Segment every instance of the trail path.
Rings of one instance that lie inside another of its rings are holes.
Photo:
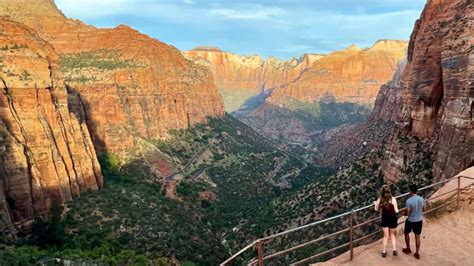
[[[462,193],[462,203],[460,209],[450,213],[441,214],[441,217],[437,218],[425,219],[422,235],[420,252],[421,256],[421,260],[415,259],[413,255],[406,255],[400,251],[405,246],[404,241],[403,234],[399,232],[397,239],[397,248],[400,254],[396,257],[392,256],[391,252],[391,243],[388,244],[388,256],[383,259],[380,255],[382,245],[381,240],[368,245],[359,247],[354,249],[354,257],[353,261],[349,261],[349,254],[346,253],[327,262],[314,265],[323,265],[327,266],[336,265],[411,265],[441,266],[458,265],[474,266],[474,187],[471,187],[470,191]],[[448,191],[457,186],[457,180],[453,180],[438,192]],[[462,172],[463,175],[474,177],[474,166]],[[411,247],[414,251],[414,236],[411,234]],[[472,184],[474,181],[464,180],[463,183],[469,182]],[[399,226],[400,231],[404,226]]]

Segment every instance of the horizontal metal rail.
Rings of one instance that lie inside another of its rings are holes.
[[[380,229],[376,231],[363,236],[356,239],[352,239],[353,229],[358,228],[367,224],[375,222],[381,219],[380,216],[369,220],[349,227],[304,243],[279,251],[269,255],[260,257],[258,261],[260,265],[262,265],[264,261],[302,248],[306,246],[320,242],[323,240],[340,235],[344,233],[350,232],[352,241],[335,247],[323,252],[304,259],[290,265],[298,265],[325,255],[335,251],[346,246],[353,248],[353,243],[369,238],[382,232]],[[331,217],[302,226],[284,231],[279,233],[258,239],[244,248],[219,265],[226,265],[244,252],[253,247],[256,247],[258,243],[263,243],[268,242],[273,239],[279,237],[324,223],[343,217],[348,216],[352,219],[351,214],[357,213],[375,207],[371,204],[360,208]],[[459,196],[460,192],[468,189],[474,184],[470,184],[462,188],[460,186],[460,179],[463,178],[474,180],[474,178],[462,176],[458,176],[437,182],[419,189],[421,191],[447,183],[455,179],[458,179],[458,187],[426,200],[430,201],[448,194],[453,193],[453,196],[447,198],[445,203],[439,206],[434,207],[424,212],[425,214],[447,206],[457,201],[459,202]],[[405,193],[394,198],[398,199],[407,196],[411,193]],[[451,200],[451,199],[458,194],[458,200]],[[405,223],[406,219],[397,223],[401,224]],[[406,208],[402,208],[399,212],[404,212]],[[250,264],[255,264],[257,261],[255,260]]]
[[[310,227],[336,219],[342,217],[349,215],[350,212],[346,212],[329,218],[318,221],[302,226],[288,230],[269,236],[260,239],[260,240],[264,241],[281,236],[297,231]]]
[[[303,247],[309,245],[319,242],[328,238],[336,236],[342,233],[348,232],[349,230],[349,228],[347,228],[325,236],[319,238],[293,247],[288,249],[283,250],[273,254],[263,257],[263,260],[269,259],[292,251]]]
[[[376,231],[361,237],[354,240],[354,242],[357,242],[367,238],[369,238],[375,235],[384,232],[382,231],[384,230],[380,229]]]
[[[381,217],[379,216],[377,217],[372,219],[361,223],[357,224],[353,226],[354,229],[362,226],[376,221],[381,219]]]
[[[228,265],[226,264],[233,260],[241,254],[248,250],[249,249],[255,246],[255,244],[259,241],[255,241],[253,242],[245,247],[246,248],[241,249],[240,251],[236,253],[225,261],[220,264],[221,266]]]
[[[348,246],[349,246],[350,243],[347,243],[340,245],[330,249],[324,252],[320,253],[317,254],[299,261],[291,264],[289,265],[298,265],[317,258],[333,252],[343,247]]]

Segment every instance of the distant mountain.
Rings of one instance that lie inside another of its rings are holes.
[[[246,100],[260,93],[277,88],[284,84],[291,82],[298,78],[301,73],[324,55],[317,55],[307,54],[298,59],[294,59],[286,61],[271,57],[266,60],[257,55],[244,56],[222,51],[214,47],[197,47],[190,51],[184,51],[183,53],[187,58],[192,60],[196,63],[209,67],[214,77],[216,85],[219,89],[224,99],[226,110],[232,112],[240,108]]]
[[[332,95],[338,102],[351,102],[372,105],[375,99],[379,86],[390,79],[395,69],[397,62],[406,56],[407,42],[391,40],[379,40],[372,47],[365,49],[352,45],[344,50],[331,53],[327,55],[306,54],[299,58],[287,60],[278,60],[272,57],[265,60],[258,55],[244,56],[222,51],[217,48],[198,47],[190,51],[182,52],[186,57],[210,68],[214,76],[217,87],[224,93],[224,100],[227,100],[226,110],[235,111],[240,103],[247,98],[235,99],[238,93],[244,91],[255,94],[263,91],[276,89],[271,98],[273,103],[284,103],[283,98],[291,98],[304,102],[313,102],[328,94]]]
[[[214,75],[216,84],[223,96],[226,109],[241,120],[269,137],[307,146],[316,144],[314,138],[328,129],[345,124],[359,123],[368,118],[380,86],[391,78],[398,62],[406,56],[407,42],[392,40],[378,40],[372,47],[363,49],[353,45],[344,50],[325,55],[307,54],[298,59],[280,60],[271,57],[265,60],[258,56],[242,56],[222,51],[216,48],[199,47],[182,53],[188,58],[199,64],[209,67]]]

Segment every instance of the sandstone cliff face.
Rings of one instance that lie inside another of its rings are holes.
[[[406,136],[411,136],[420,139],[434,156],[433,172],[436,179],[450,177],[474,163],[474,159],[473,104],[474,99],[473,72],[474,66],[473,62],[474,20],[474,7],[471,0],[431,0],[426,5],[421,17],[416,23],[409,45],[408,62],[401,80],[401,96],[403,105],[398,115],[398,123],[387,151],[388,155],[383,164],[383,168],[386,179],[393,181],[400,180],[403,176],[402,169],[417,150],[406,148],[401,140]]]
[[[86,120],[96,147],[99,151],[120,152],[132,147],[138,138],[153,139],[164,138],[170,129],[184,128],[203,121],[209,116],[220,116],[224,114],[222,99],[213,82],[212,75],[205,67],[199,66],[185,59],[177,49],[142,34],[126,26],[122,26],[112,29],[99,29],[86,25],[79,21],[67,19],[61,14],[52,1],[46,0],[42,1],[22,0],[14,3],[4,0],[0,0],[0,12],[37,30],[38,34],[51,43],[61,55],[61,65],[67,84],[85,107]]]
[[[190,51],[182,52],[187,58],[199,64],[209,67],[214,77],[216,85],[221,91],[226,102],[226,110],[230,112],[237,110],[246,100],[262,91],[281,87],[283,85],[295,81],[301,74],[306,69],[316,61],[324,57],[323,55],[307,54],[300,58],[287,61],[281,61],[271,57],[266,60],[257,55],[243,56],[222,51],[216,48],[198,47]]]
[[[384,40],[380,40],[374,44],[371,48],[365,49],[361,49],[354,45],[345,50],[334,52],[317,61],[295,81],[284,85],[281,90],[276,90],[269,99],[269,103],[280,104],[285,104],[289,97],[302,102],[313,102],[321,99],[330,97],[339,102],[346,102],[355,103],[372,106],[374,103],[376,96],[381,85],[390,80],[396,68],[398,61],[404,58],[406,54],[406,43],[402,41]]]
[[[391,81],[381,86],[375,102],[373,112],[370,120],[385,121],[391,121],[395,122],[397,118],[399,111],[401,107],[401,77],[404,70],[407,62],[406,60],[401,60],[398,65],[395,73]]]
[[[0,18],[0,65],[1,69],[0,114],[0,215],[4,226],[12,221],[23,223],[31,220],[34,216],[47,214],[53,202],[63,203],[70,200],[86,190],[98,190],[102,185],[102,175],[86,123],[71,113],[68,107],[68,96],[59,67],[59,58],[52,46],[42,39],[32,30],[16,22]]]
[[[210,68],[213,73],[217,87],[223,91],[224,98],[228,97],[244,96],[251,97],[252,93],[246,95],[238,94],[238,92],[245,91],[253,92],[253,95],[261,91],[275,89],[268,102],[273,104],[284,105],[291,99],[303,102],[314,102],[328,96],[334,97],[338,101],[373,105],[376,96],[380,86],[389,80],[395,70],[398,61],[406,56],[406,41],[380,40],[370,48],[364,50],[353,45],[345,50],[323,55],[305,55],[300,58],[287,61],[279,61],[274,58],[264,60],[258,56],[241,56],[221,51],[215,48],[210,49],[201,47],[183,53],[186,57]],[[229,101],[226,106],[232,105],[227,109],[234,112],[239,106]],[[243,104],[242,100],[238,103]]]

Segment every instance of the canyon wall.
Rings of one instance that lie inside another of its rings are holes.
[[[198,47],[190,51],[182,52],[186,57],[195,62],[209,68],[213,74],[216,85],[220,90],[224,98],[226,109],[229,112],[235,111],[249,98],[263,91],[281,87],[283,85],[294,81],[309,67],[316,61],[324,57],[324,55],[310,54],[306,54],[298,59],[292,59],[287,61],[281,60],[271,57],[265,60],[258,55],[243,56],[227,52],[222,51],[217,48],[202,47]]]
[[[86,119],[95,145],[99,151],[120,152],[133,147],[139,139],[153,140],[165,137],[170,129],[186,128],[197,123],[204,122],[208,116],[222,116],[224,112],[222,99],[214,84],[212,76],[208,69],[185,59],[175,47],[162,43],[126,26],[121,25],[113,29],[98,29],[76,20],[67,19],[50,0],[20,0],[15,2],[0,0],[0,12],[35,29],[41,37],[50,42],[61,56],[61,65],[67,85],[85,106]]]
[[[317,61],[309,68],[294,82],[288,83],[280,90],[276,90],[269,99],[269,102],[275,104],[285,104],[289,99],[295,99],[302,102],[310,103],[320,99],[331,98],[338,102],[348,102],[371,106],[373,105],[379,89],[381,85],[389,81],[395,71],[398,62],[406,56],[406,42],[390,40],[379,40],[371,47],[366,49],[362,49],[354,45],[344,50],[331,53]]]
[[[99,29],[65,17],[58,9],[53,0],[0,0],[0,14],[1,18],[0,47],[2,74],[2,89],[0,97],[0,209],[2,230],[7,226],[12,230],[12,223],[18,227],[27,226],[36,215],[46,215],[54,202],[64,203],[78,196],[85,190],[98,190],[102,185],[102,176],[97,157],[105,152],[119,155],[124,163],[138,158],[129,158],[132,153],[139,157],[145,146],[152,146],[149,141],[167,137],[168,130],[185,128],[206,121],[208,117],[216,117],[224,115],[223,101],[213,81],[212,73],[206,68],[185,59],[177,49],[123,25],[110,29]],[[161,176],[156,168],[156,175]]]
[[[381,86],[375,102],[373,111],[370,120],[383,121],[396,121],[399,111],[401,107],[401,80],[402,74],[407,64],[407,60],[403,58],[399,63],[393,77],[391,81]]]
[[[335,52],[325,55],[307,54],[298,59],[293,59],[286,61],[281,61],[271,57],[265,60],[258,56],[242,56],[221,51],[216,48],[199,47],[193,50],[184,52],[184,55],[198,63],[209,67],[213,73],[217,87],[223,91],[224,98],[236,95],[242,96],[241,91],[250,91],[247,97],[254,95],[263,90],[274,90],[268,101],[270,104],[286,105],[293,100],[307,103],[311,103],[330,96],[339,102],[348,102],[369,105],[373,105],[380,86],[389,80],[395,70],[398,61],[406,56],[407,43],[402,41],[386,40],[379,40],[371,48],[361,49],[354,45],[344,50]],[[229,101],[232,105],[228,110],[235,111],[239,106]]]
[[[38,36],[32,29],[10,20],[0,19],[0,64],[1,72],[0,113],[0,207],[1,225],[11,227],[13,221],[21,227],[35,216],[47,214],[54,201],[61,203],[71,200],[87,190],[98,190],[102,185],[102,175],[86,123],[80,120],[68,107],[68,96],[60,70],[59,59],[52,46]]]
[[[387,149],[387,157],[382,164],[385,178],[390,181],[396,181],[404,178],[404,167],[422,150],[429,151],[433,156],[433,172],[435,179],[441,179],[453,176],[457,173],[474,163],[474,85],[474,56],[473,52],[474,30],[474,4],[469,0],[429,0],[420,18],[416,23],[409,45],[408,56],[408,62],[402,75],[400,87],[400,93],[402,104],[397,116],[397,125]],[[407,137],[416,138],[422,145],[414,146],[403,143]]]

